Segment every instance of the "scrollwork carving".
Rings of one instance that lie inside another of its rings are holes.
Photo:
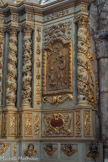
[[[84,136],[92,136],[91,123],[91,111],[89,110],[84,110],[84,120],[83,118],[84,122]]]
[[[81,137],[81,130],[82,132],[81,123],[81,112],[82,111],[79,110],[75,111],[75,136],[77,137]]]
[[[45,37],[44,43],[46,47],[55,40],[58,39],[66,41],[70,42],[68,41],[70,41],[72,37],[71,36],[71,22],[66,22],[64,23],[63,23],[56,25],[53,26],[45,29],[44,32],[44,39]]]
[[[66,135],[70,136],[72,135],[71,124],[72,120],[71,122],[71,114],[65,114],[57,113],[55,114],[44,114],[43,119],[44,124],[43,127],[43,135],[46,136],[57,136],[61,135],[62,136],[66,136]]]
[[[35,117],[35,126],[34,127],[35,131],[35,135],[39,135],[40,123],[40,114],[36,114]]]

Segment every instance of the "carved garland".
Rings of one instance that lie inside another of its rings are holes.
[[[15,107],[16,97],[16,92],[17,76],[17,31],[15,27],[10,27],[9,34],[10,34],[9,43],[8,61],[7,68],[7,80],[6,95],[6,106],[11,106]]]

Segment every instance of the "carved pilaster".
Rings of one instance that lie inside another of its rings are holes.
[[[4,44],[4,33],[3,28],[0,28],[0,109],[1,107],[2,92],[2,74],[3,62],[3,58]]]
[[[6,80],[7,78],[6,85],[6,107],[11,107],[11,108],[15,107],[16,100],[16,96],[17,80],[17,31],[16,27],[10,27],[9,30],[9,39],[8,52],[8,56],[7,71],[7,75]]]
[[[76,19],[76,22],[78,26],[78,38],[77,55],[77,65],[78,63],[77,72],[77,77],[78,95],[78,104],[84,104],[88,105],[89,104],[95,107],[96,107],[96,100],[97,102],[96,93],[96,81],[92,66],[91,61],[93,61],[93,56],[90,51],[90,43],[89,28],[88,24],[89,20],[89,17],[87,16],[82,15]]]
[[[32,87],[32,41],[31,37],[32,31],[31,27],[28,25],[24,25],[23,29],[24,33],[24,43],[23,52],[24,50],[23,55],[23,66],[22,70],[23,74],[22,83],[22,106],[25,108],[29,108],[31,107],[31,103]]]

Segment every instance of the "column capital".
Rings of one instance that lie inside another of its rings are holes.
[[[87,16],[89,15],[81,15],[77,17],[75,17],[74,22],[75,23],[79,25],[80,26],[84,26],[88,24],[90,20],[91,19]]]

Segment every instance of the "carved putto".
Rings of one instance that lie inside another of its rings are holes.
[[[52,156],[56,151],[58,149],[51,144],[47,144],[44,148],[44,149],[47,154],[47,155]]]
[[[37,154],[37,150],[35,149],[33,144],[29,144],[27,149],[24,151],[24,155],[30,157],[35,156]]]
[[[71,156],[76,152],[79,150],[75,148],[73,148],[71,144],[67,144],[62,146],[62,150],[67,156]]]
[[[1,155],[6,152],[7,149],[9,148],[10,144],[0,143],[0,155]]]

